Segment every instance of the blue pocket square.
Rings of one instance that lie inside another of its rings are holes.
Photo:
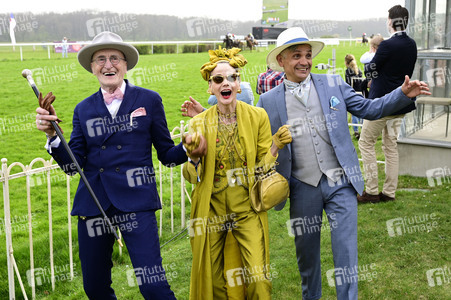
[[[338,110],[339,109],[335,108],[340,102],[340,100],[334,96],[333,95],[330,99],[330,108],[334,110]]]

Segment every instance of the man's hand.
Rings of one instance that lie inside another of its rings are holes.
[[[187,151],[186,152],[188,157],[196,163],[200,160],[199,159],[207,154],[207,143],[205,137],[203,137],[200,133],[196,132],[191,135],[189,134],[185,134],[182,136],[182,140],[183,144]]]
[[[53,101],[55,100],[55,96],[50,92],[43,98],[41,92],[38,99],[40,107],[36,109],[37,114],[36,117],[36,125],[38,130],[45,132],[47,136],[55,136],[56,134],[55,130],[52,125],[50,121],[56,121],[57,123],[62,122],[56,115],[55,109],[52,105]],[[60,126],[60,130],[62,131]]]
[[[204,109],[200,103],[190,96],[189,98],[190,100],[189,101],[185,101],[181,106],[182,116],[194,117],[195,116],[203,111]]]
[[[428,85],[425,82],[417,80],[410,81],[410,80],[409,76],[405,75],[405,80],[401,87],[402,91],[407,97],[412,98],[416,97],[419,95],[432,95],[430,94]]]

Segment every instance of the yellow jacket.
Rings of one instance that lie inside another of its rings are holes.
[[[207,155],[201,159],[197,172],[192,163],[185,163],[183,170],[183,174],[186,180],[197,185],[193,191],[190,218],[192,220],[200,218],[207,219],[210,206],[211,194],[215,170],[215,156],[218,123],[217,110],[216,105],[191,119],[190,124],[190,133],[199,132],[207,139]],[[269,119],[265,110],[237,101],[236,109],[238,132],[241,144],[245,149],[248,174],[254,174],[255,166],[262,166],[266,169],[272,167],[276,160],[269,151],[272,144],[272,139]],[[190,299],[213,299],[210,254],[210,247],[208,233],[204,222],[203,234],[191,234],[191,244],[193,256],[190,290]],[[266,265],[269,265],[269,245],[267,213],[262,211],[259,215],[264,230]],[[237,246],[235,241],[234,245],[227,244],[224,255],[225,265],[231,260],[242,261],[236,254],[236,249],[231,249]],[[254,176],[248,176],[249,188],[254,184]],[[196,182],[199,174],[200,182]]]

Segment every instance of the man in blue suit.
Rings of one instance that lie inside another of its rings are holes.
[[[152,144],[155,148],[159,159],[165,166],[174,166],[187,161],[187,155],[197,156],[185,150],[182,144],[175,146],[168,130],[162,100],[156,92],[131,85],[123,76],[138,63],[139,54],[132,45],[123,42],[120,36],[110,32],[102,32],[94,38],[92,44],[84,47],[78,54],[78,60],[85,69],[96,76],[100,84],[100,89],[77,105],[73,117],[73,129],[69,145],[106,214],[113,224],[120,230],[126,244],[134,269],[124,274],[131,285],[135,272],[140,290],[145,299],[176,299],[166,279],[162,264],[155,211],[162,208],[156,187],[155,174],[152,159]],[[84,183],[80,181],[75,197],[71,215],[78,216],[78,231],[79,251],[85,292],[90,299],[116,299],[112,284],[111,275],[113,246],[115,239],[106,225]],[[66,173],[73,174],[77,171],[68,154],[62,146],[49,121],[57,121],[55,109],[51,105],[49,110],[37,108],[37,128],[45,132],[48,138],[46,148]]]
[[[267,55],[267,64],[274,70],[285,72],[284,83],[261,95],[257,106],[264,108],[268,113],[273,134],[281,125],[290,124],[293,140],[291,144],[279,151],[277,170],[290,181],[290,219],[287,224],[291,235],[294,235],[298,265],[302,280],[302,299],[321,299],[320,233],[326,229],[330,230],[335,269],[328,270],[326,273],[330,286],[336,285],[337,299],[357,299],[357,208],[356,193],[362,193],[364,184],[356,152],[350,137],[347,119],[347,112],[362,118],[375,119],[382,117],[411,104],[412,98],[420,94],[429,94],[427,84],[417,81],[410,81],[407,75],[404,84],[388,95],[371,101],[358,94],[337,75],[323,75],[311,74],[312,60],[325,46],[322,42],[310,41],[302,29],[294,27],[286,30],[279,35],[276,48]],[[324,209],[329,221],[328,227],[321,222]],[[275,209],[283,209],[284,203]]]
[[[377,120],[364,120],[359,144],[359,148],[361,152],[366,183],[365,191],[358,198],[359,203],[375,203],[381,201],[394,201],[398,180],[398,159],[397,138],[404,115],[415,109],[415,102],[411,104]],[[389,9],[388,20],[387,24],[391,37],[387,40],[381,42],[371,62],[365,65],[365,74],[372,79],[368,98],[372,99],[381,97],[395,89],[403,83],[405,75],[412,76],[417,58],[417,49],[415,41],[407,35],[406,31],[409,15],[408,10],[400,5],[396,5]],[[385,160],[385,179],[382,191],[378,192],[378,172],[375,145],[381,133]]]

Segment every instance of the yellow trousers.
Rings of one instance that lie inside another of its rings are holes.
[[[211,249],[211,259],[214,300],[229,299],[271,299],[271,282],[265,276],[265,271],[270,267],[265,265],[265,252],[270,250],[264,248],[264,235],[259,216],[251,209],[248,191],[242,186],[234,186],[212,195],[207,229],[209,234]]]

